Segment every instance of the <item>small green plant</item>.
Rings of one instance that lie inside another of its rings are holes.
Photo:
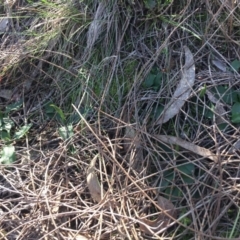
[[[227,85],[220,85],[210,90],[210,91],[215,99],[218,100],[223,103],[231,106],[231,114],[230,118],[232,123],[236,124],[240,123],[240,91],[233,88],[229,88],[229,86]],[[215,107],[215,103],[211,102],[212,101],[207,101],[208,108],[207,108],[200,104],[198,106],[198,110],[200,114],[209,119],[213,119],[214,115]],[[206,86],[204,86],[201,90],[199,94],[199,97],[203,98],[206,93]],[[192,102],[196,102],[196,98],[192,100],[194,101]],[[240,66],[235,65],[238,69]]]
[[[154,91],[158,91],[160,88],[162,84],[162,72],[157,68],[153,68],[147,76],[143,83],[143,88],[148,89],[150,88],[154,90]]]
[[[22,138],[28,132],[32,125],[33,124],[26,124],[20,127],[21,128],[16,128],[15,124],[11,119],[9,115],[11,114],[9,113],[19,110],[22,106],[22,101],[19,101],[15,103],[7,106],[4,111],[0,111],[0,138],[5,144],[1,150],[1,154],[0,163],[9,164],[15,161],[16,157],[15,152],[15,147],[13,146],[13,142]]]
[[[188,163],[184,163],[176,167],[176,169],[173,168],[165,171],[163,175],[163,178],[159,186],[159,191],[166,194],[167,195],[171,198],[177,198],[182,196],[182,190],[178,187],[173,184],[175,181],[175,180],[177,177],[182,181],[183,185],[190,185],[194,183],[194,177],[193,179],[195,169],[195,165],[191,163],[187,162]]]
[[[47,104],[45,108],[45,112],[48,117],[53,118],[58,121],[61,125],[62,126],[58,128],[58,132],[60,136],[63,140],[69,140],[73,135],[73,126],[71,121],[69,122],[66,117],[61,108],[53,104],[49,103],[50,104]]]
[[[236,59],[235,60],[231,62],[231,65],[234,70],[239,71],[240,67],[240,61]]]

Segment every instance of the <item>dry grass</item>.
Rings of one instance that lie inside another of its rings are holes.
[[[224,73],[210,62],[213,55],[230,69],[230,63],[234,60],[240,60],[239,51],[240,2],[232,1],[166,1],[150,11],[141,1],[102,1],[48,1],[35,2],[21,0],[0,6],[1,17],[9,16],[9,29],[2,34],[0,49],[1,90],[8,90],[11,97],[1,98],[0,107],[2,112],[8,105],[21,99],[24,103],[22,109],[9,115],[17,128],[27,123],[32,123],[32,128],[24,138],[12,142],[16,149],[17,161],[10,165],[0,164],[0,239],[82,239],[128,239],[239,239],[240,226],[239,213],[239,150],[232,148],[239,138],[239,124],[231,124],[231,105],[225,105],[226,118],[229,128],[225,131],[220,131],[216,122],[217,116],[208,119],[203,113],[212,107],[207,96],[199,97],[202,87],[210,91],[221,85],[239,92],[239,72],[229,70]],[[171,97],[181,77],[181,71],[184,61],[182,48],[186,44],[194,55],[196,70],[196,80],[191,96],[176,117],[161,126],[155,124],[157,106],[164,105]],[[218,164],[180,147],[163,143],[156,138],[157,134],[172,135],[210,150],[218,156]],[[177,212],[177,217],[170,220],[166,226],[155,229],[148,227],[145,218],[155,221],[164,210],[157,204],[158,194],[172,202]],[[101,186],[107,193],[100,202],[95,202],[88,189],[87,170],[91,161],[98,154],[95,170]],[[45,106],[52,102],[61,109],[68,120],[65,124],[73,124],[73,136],[65,140],[60,139],[58,128],[63,124],[55,117],[51,118]],[[157,90],[142,87],[152,68],[162,72],[162,80]],[[192,170],[188,175],[188,183],[181,170],[187,166],[191,166]],[[161,188],[164,181],[171,181],[166,188]],[[174,176],[169,180],[169,173]]]

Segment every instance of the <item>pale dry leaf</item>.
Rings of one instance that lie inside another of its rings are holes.
[[[12,96],[13,93],[12,90],[8,90],[4,89],[6,90],[0,90],[0,97],[5,99],[10,100]]]
[[[212,61],[212,62],[215,67],[223,72],[226,72],[227,70],[227,68],[226,63],[221,60],[217,59],[213,60]]]
[[[95,164],[98,157],[98,155],[96,155],[92,160],[87,171],[87,182],[88,186],[91,196],[92,197],[94,201],[99,202],[102,200],[104,195],[105,195],[105,191],[104,190],[101,186],[95,173]]]
[[[9,19],[7,18],[2,18],[4,19],[0,20],[0,34],[7,31],[9,22]]]
[[[133,142],[137,141],[135,140],[136,136],[136,132],[134,128],[130,126],[126,126],[125,128],[124,143],[124,150],[127,151],[128,151],[129,147],[130,147],[134,144]]]
[[[93,20],[91,22],[87,35],[87,45],[86,49],[89,51],[89,49],[91,49],[97,40],[99,36],[102,32],[103,31],[103,27],[106,23],[107,22],[103,20],[106,16],[106,11],[107,7],[105,1],[100,1],[99,4]]]
[[[217,125],[224,123],[226,123],[226,121],[223,116],[226,115],[226,110],[224,108],[222,104],[218,103],[217,103],[214,109],[215,117],[215,121]]]
[[[140,136],[135,129],[131,126],[126,126],[125,130],[124,141],[124,148],[125,152],[129,155],[129,161],[130,165],[134,170],[138,171],[141,166],[141,163],[143,163],[143,150],[141,146]]]
[[[57,196],[58,195],[54,202],[53,206],[52,207],[52,212],[53,214],[57,214],[59,212],[59,208],[61,204],[61,194],[63,190],[61,188],[59,192],[57,192]]]
[[[240,140],[237,140],[230,149],[229,152],[231,154],[237,153],[235,152],[240,150]]]
[[[85,238],[87,237],[81,235],[77,235],[75,238],[75,240],[89,240],[89,238]]]
[[[85,235],[79,234],[81,233],[76,234],[72,232],[67,232],[67,236],[66,236],[68,240],[89,240],[92,238],[88,237],[83,236]]]
[[[227,121],[225,121],[223,116],[226,115],[227,112],[226,111],[224,108],[224,106],[211,92],[207,90],[206,93],[208,97],[211,102],[216,104],[214,109],[215,117],[216,124],[220,124],[225,122]]]
[[[180,138],[172,136],[160,135],[155,135],[154,137],[159,140],[169,144],[173,144],[178,145],[184,148],[201,156],[210,159],[216,163],[218,163],[218,157],[209,150],[205,148],[198,146],[192,143],[186,141]]]
[[[208,98],[211,102],[216,104],[217,103],[220,101],[208,90],[207,89],[206,93],[208,97]]]
[[[152,232],[156,233],[167,227],[173,220],[172,218],[176,219],[177,217],[177,210],[176,210],[174,205],[167,199],[163,197],[159,196],[158,197],[158,205],[162,210],[162,212],[160,212],[156,220],[149,220],[145,218],[141,219],[141,221],[145,224],[141,224],[140,222],[140,229],[147,234],[151,234]]]
[[[166,122],[170,119],[174,117],[180,110],[186,101],[190,96],[195,80],[195,67],[194,62],[193,55],[189,49],[188,47],[184,46],[185,54],[185,64],[183,68],[182,77],[170,101],[165,107],[162,113],[159,118],[156,122],[156,124],[162,124]]]

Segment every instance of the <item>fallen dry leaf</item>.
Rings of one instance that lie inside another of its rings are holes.
[[[173,220],[171,219],[173,218],[176,219],[177,217],[177,210],[176,210],[174,205],[167,199],[163,197],[159,196],[158,197],[158,205],[162,210],[162,212],[160,212],[157,218],[157,219],[152,221],[145,218],[141,219],[141,221],[145,224],[141,224],[140,222],[140,229],[147,234],[152,234],[152,232],[156,233],[167,227]],[[170,215],[172,218],[169,217]]]
[[[12,96],[13,93],[12,90],[8,90],[4,89],[6,90],[0,90],[0,97],[5,99],[10,100]]]
[[[226,72],[227,70],[227,68],[226,63],[219,59],[214,59],[216,60],[212,60],[213,65],[223,72]]]
[[[224,104],[221,103],[211,92],[207,90],[206,93],[208,97],[211,102],[216,104],[214,109],[215,117],[216,124],[220,124],[225,122],[227,121],[225,121],[223,116],[226,115],[227,112],[226,111],[224,108]]]
[[[125,152],[129,155],[129,162],[131,166],[134,170],[138,171],[138,168],[141,167],[141,163],[143,163],[143,150],[141,146],[141,142],[139,133],[131,126],[126,126],[125,130],[124,141],[124,148]]]
[[[7,31],[9,22],[9,19],[7,18],[2,18],[0,21],[0,34],[6,31]]]
[[[207,158],[210,159],[216,163],[218,163],[218,157],[209,150],[205,148],[201,147],[198,146],[192,143],[186,141],[180,138],[172,136],[160,135],[155,135],[154,137],[159,140],[169,144],[175,144],[180,146],[186,149],[199,155]]]
[[[165,107],[162,113],[159,118],[156,122],[156,124],[162,124],[166,122],[173,117],[178,113],[185,102],[190,96],[195,80],[195,68],[193,56],[188,47],[184,46],[185,54],[185,64],[183,68],[182,77],[170,101]]]
[[[92,197],[94,201],[99,202],[102,200],[104,195],[105,195],[105,191],[104,190],[101,186],[96,175],[94,170],[95,168],[96,158],[97,160],[98,156],[97,154],[92,160],[87,171],[87,182],[88,186],[91,196]]]

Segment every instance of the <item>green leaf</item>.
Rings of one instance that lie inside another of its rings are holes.
[[[191,184],[195,183],[195,181],[193,177],[191,177],[183,175],[182,178],[183,182],[186,184]]]
[[[0,163],[6,164],[10,164],[14,162],[16,159],[15,147],[10,145],[11,146],[4,146],[1,153]]]
[[[28,124],[22,127],[16,132],[15,133],[13,138],[15,139],[19,139],[23,137],[29,130],[32,126],[32,124]]]
[[[233,123],[240,123],[240,102],[236,102],[232,107],[231,111],[232,115],[231,120]]]
[[[3,118],[2,120],[2,124],[0,128],[0,131],[6,130],[9,134],[11,130],[14,126],[14,122],[9,118]]]
[[[151,115],[152,115],[154,120],[158,119],[162,112],[163,112],[164,108],[163,106],[159,104],[160,105],[155,106],[152,111]]]
[[[6,130],[2,130],[1,132],[0,130],[0,139],[6,142],[9,142],[11,139],[10,133],[7,131]]]
[[[156,0],[145,0],[144,3],[145,3],[145,7],[149,9],[154,9],[152,8],[156,7]]]
[[[234,95],[234,90],[233,88],[229,88],[229,86],[225,85],[220,85],[218,86],[214,89],[211,90],[214,95],[215,98],[216,96],[216,98],[221,100],[228,104],[232,104],[233,103],[233,99],[235,94]]]
[[[169,199],[172,199],[182,197],[182,193],[180,189],[176,187],[168,187],[165,191],[165,192],[169,197]]]
[[[70,138],[74,135],[73,128],[74,127],[70,124],[71,125],[60,127],[58,130],[59,134],[63,140],[66,140]]]
[[[199,95],[201,98],[205,95],[207,88],[205,83],[203,88],[202,86],[200,93],[199,94]]]
[[[171,183],[172,183],[175,176],[175,174],[173,170],[168,170],[164,172],[162,180],[160,181],[159,188],[159,192],[161,192],[166,189],[169,185]]]
[[[198,107],[200,113],[201,113],[206,117],[210,119],[213,119],[214,114],[214,110],[215,106],[211,103],[210,105],[210,109],[208,108],[204,108],[201,106]]]
[[[66,119],[63,112],[60,108],[53,104],[49,105],[55,109],[55,110],[59,115],[62,120],[65,121]]]
[[[231,65],[237,72],[240,68],[240,61],[236,59],[232,62],[231,61]]]
[[[191,163],[188,163],[181,165],[176,168],[179,170],[180,174],[184,174],[186,176],[193,176],[193,173],[195,169],[195,165]]]
[[[240,123],[240,115],[238,114],[233,114],[232,117],[231,121],[233,122],[231,123]]]
[[[159,71],[158,71],[155,77],[153,84],[153,89],[156,91],[158,91],[160,88],[162,84],[162,73]]]
[[[12,111],[17,111],[18,110],[22,107],[23,101],[21,100],[17,102],[9,105],[7,106],[6,107],[5,113],[7,114],[11,112]]]
[[[226,131],[228,129],[229,125],[230,124],[223,122],[225,123],[222,123],[218,124],[218,127],[221,132]]]
[[[0,120],[0,132],[2,130],[4,125],[3,118],[1,115]]]
[[[240,91],[234,91],[232,96],[233,100],[234,103],[239,102],[240,102]]]
[[[143,84],[145,88],[149,88],[153,86],[155,78],[156,78],[156,75],[152,73],[149,73],[145,80]]]

